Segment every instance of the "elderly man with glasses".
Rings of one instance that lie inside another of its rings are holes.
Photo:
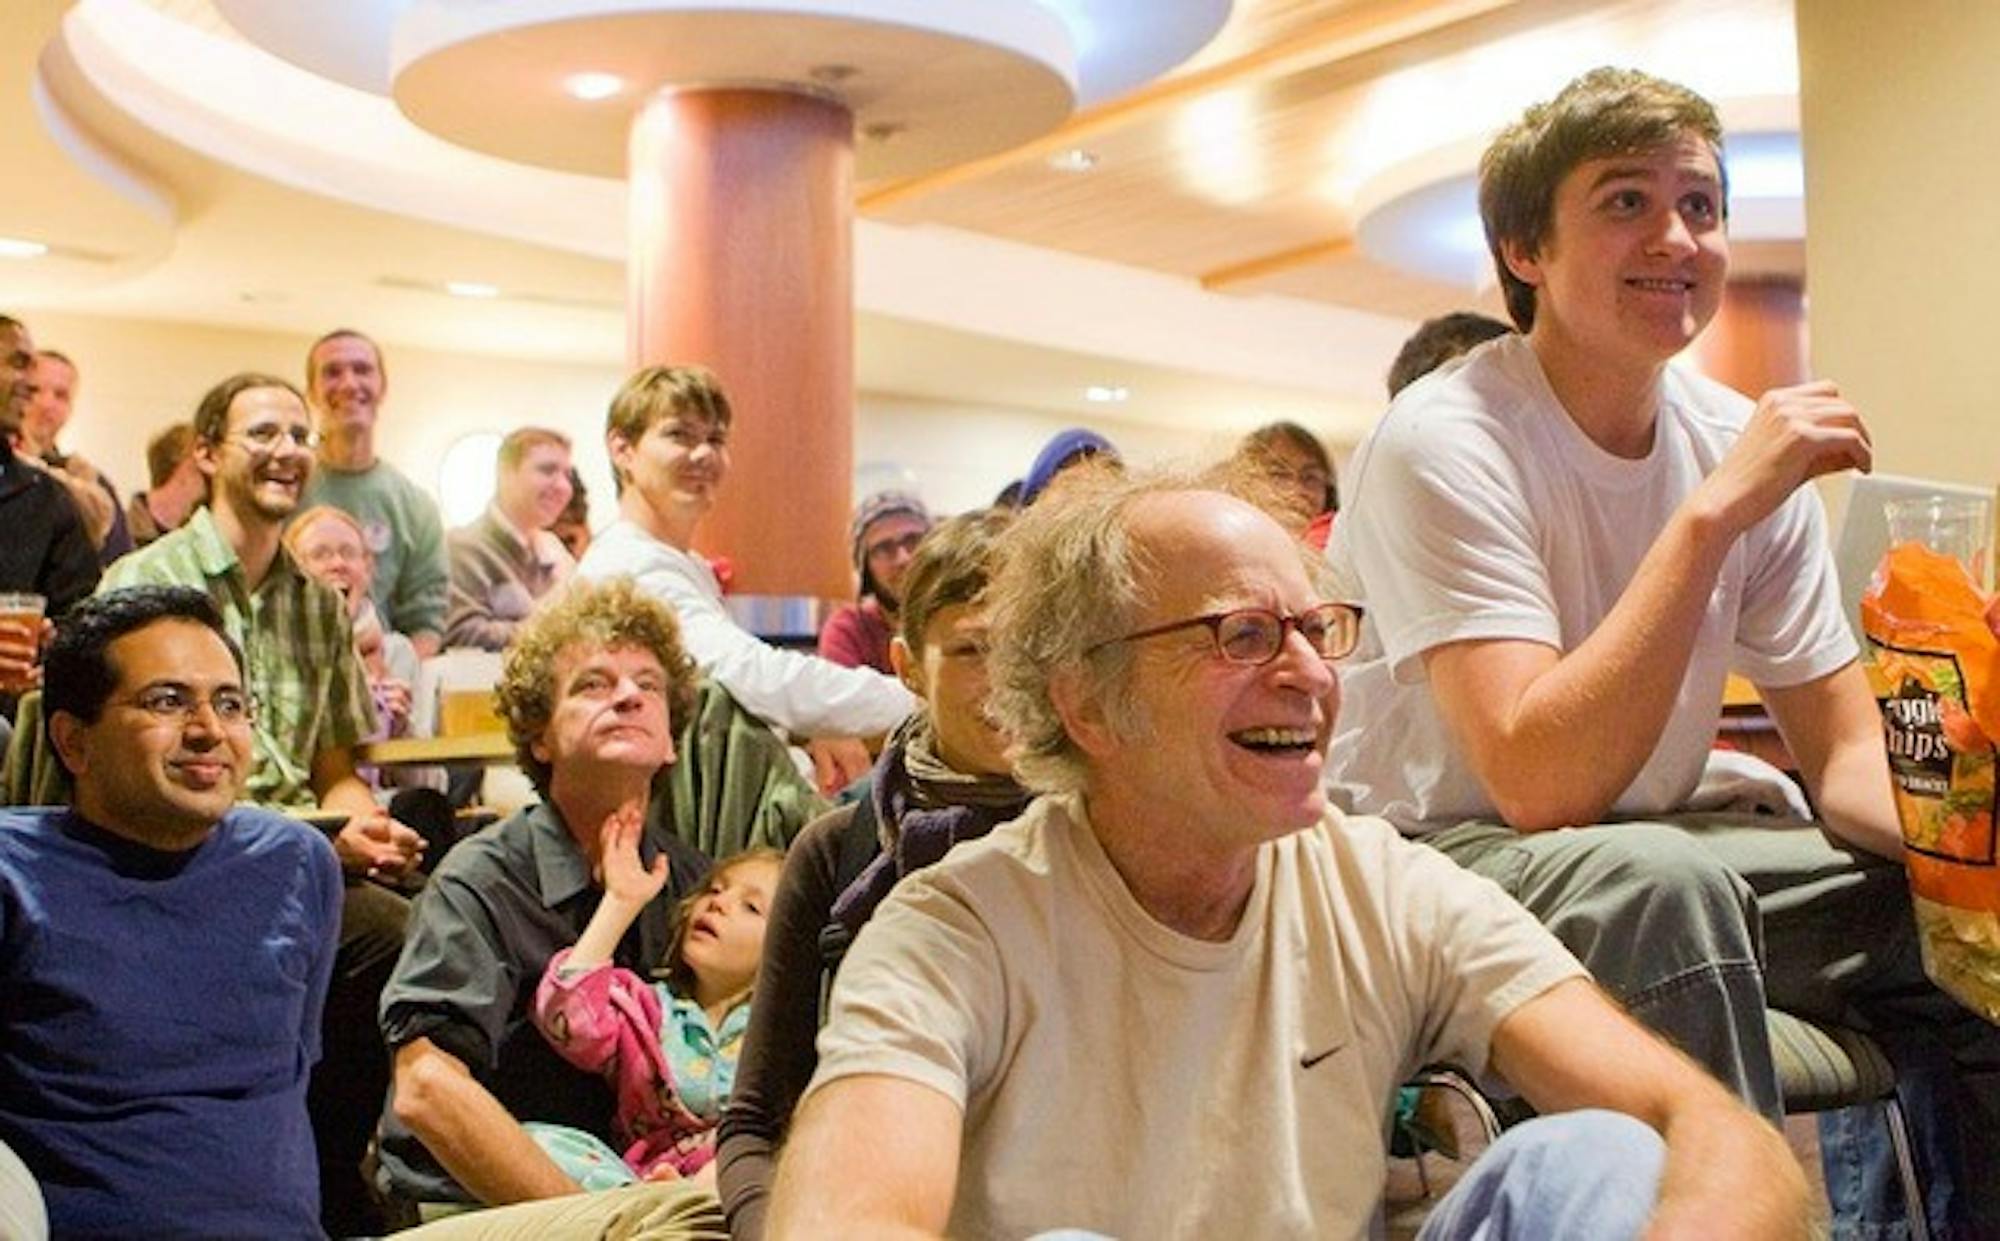
[[[367,879],[400,879],[422,860],[422,836],[390,818],[355,771],[353,747],[375,727],[366,674],[356,655],[346,607],[336,591],[313,580],[281,545],[283,532],[313,471],[316,439],[302,396],[286,380],[246,372],[225,380],[206,393],[194,416],[194,457],[210,486],[210,501],[180,528],[115,563],[104,577],[104,590],[143,583],[193,586],[208,594],[245,658],[247,687],[259,706],[243,788],[246,800],[321,817],[333,826],[333,844],[349,879],[342,911],[341,944],[326,1015],[327,1058],[314,1080],[312,1102],[323,1167],[327,1229],[337,1235],[380,1230],[381,1219],[358,1169],[388,1085],[388,1059],[373,1013],[400,950],[409,909],[405,899]]]
[[[1021,818],[903,882],[860,935],[837,979],[818,1064],[782,1162],[772,1225],[776,1236],[1028,1235],[1064,1228],[1128,1237],[1364,1236],[1386,1171],[1381,1118],[1391,1091],[1418,1064],[1440,1059],[1502,1073],[1548,1117],[1516,1128],[1433,1213],[1426,1237],[1615,1238],[1725,1218],[1744,1236],[1790,1236],[1804,1229],[1804,1179],[1781,1139],[1685,1059],[1617,1012],[1552,936],[1495,888],[1374,819],[1343,816],[1326,803],[1321,772],[1340,697],[1332,665],[1356,644],[1359,610],[1323,597],[1304,548],[1263,510],[1190,479],[1095,477],[1026,512],[989,592],[991,705],[1023,784],[1045,793]]]

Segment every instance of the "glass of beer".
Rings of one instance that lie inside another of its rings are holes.
[[[0,643],[22,646],[25,663],[10,654],[0,654],[0,693],[18,694],[34,688],[38,681],[40,631],[47,601],[43,595],[27,592],[0,592]]]
[[[0,623],[10,622],[31,634],[39,633],[41,619],[45,615],[47,600],[43,595],[25,592],[0,592]]]

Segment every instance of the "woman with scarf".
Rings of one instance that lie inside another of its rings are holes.
[[[1010,774],[1003,739],[982,714],[986,625],[978,602],[1008,515],[992,511],[941,522],[923,539],[903,579],[900,631],[891,643],[891,658],[898,676],[922,699],[922,707],[894,733],[874,768],[868,796],[811,822],[792,843],[771,909],[755,1005],[741,1053],[734,1092],[723,1116],[718,1154],[719,1188],[734,1239],[761,1238],[778,1149],[798,1099],[814,1072],[823,982],[850,940],[902,876],[938,861],[953,845],[982,836],[1020,813],[1029,797]]]

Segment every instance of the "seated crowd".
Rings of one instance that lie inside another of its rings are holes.
[[[461,530],[375,446],[388,369],[375,341],[343,328],[311,344],[302,389],[273,374],[232,374],[147,447],[148,487],[128,498],[61,441],[80,369],[0,315],[0,590],[42,597],[46,615],[0,610],[0,707],[17,720],[0,823],[0,1220],[61,1237],[431,1237],[1364,1236],[1382,1204],[1385,1115],[1413,1070],[1443,1060],[1505,1083],[1525,1114],[1429,1212],[1424,1238],[1803,1237],[1807,1184],[1783,1138],[1766,1007],[1869,1031],[1904,1074],[1936,1235],[2000,1237],[2000,1035],[1922,977],[1879,723],[1842,615],[1813,478],[1870,465],[1866,426],[1828,382],[1742,397],[1669,363],[1715,314],[1728,262],[1720,125],[1699,96],[1636,72],[1596,70],[1498,136],[1481,163],[1480,208],[1513,325],[1464,314],[1424,324],[1389,373],[1391,403],[1336,487],[1327,448],[1297,424],[1264,426],[1206,470],[1128,470],[1109,440],[1083,428],[1057,434],[991,509],[941,518],[901,489],[864,497],[845,536],[859,585],[807,654],[743,629],[696,534],[728,479],[734,412],[717,377],[696,366],[643,367],[612,396],[603,430],[617,517],[592,535],[567,435],[521,426],[500,442],[492,503]],[[460,839],[442,780],[369,766],[365,745],[434,728],[428,661],[456,647],[498,653],[497,710],[534,802]],[[1814,822],[1693,811],[1730,670],[1757,684],[1797,761]],[[1876,1131],[1851,1118],[1821,1128],[1835,1228],[1871,1236],[1900,1213]]]

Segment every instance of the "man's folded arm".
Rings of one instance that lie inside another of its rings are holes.
[[[393,1111],[460,1185],[483,1203],[493,1205],[579,1193],[582,1188],[564,1174],[508,1111],[470,1072],[463,1062],[423,1036],[395,1049]]]
[[[1778,1131],[1739,1102],[1694,1063],[1625,1014],[1588,981],[1573,978],[1547,990],[1510,1013],[1494,1031],[1490,1064],[1544,1114],[1593,1107],[1626,1113],[1654,1128],[1665,1141],[1667,1157],[1649,1238],[1711,1237],[1717,1221],[1730,1220],[1730,1237],[1752,1239],[1803,1238],[1807,1233],[1807,1189],[1800,1167]]]

